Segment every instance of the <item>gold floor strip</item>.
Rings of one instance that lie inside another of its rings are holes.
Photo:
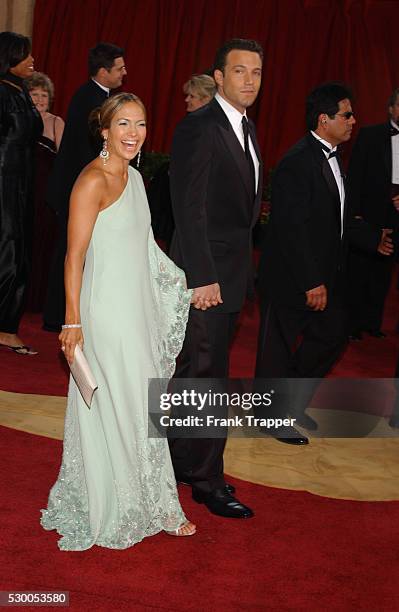
[[[373,418],[373,430],[370,434],[383,436],[358,439],[350,438],[313,438],[308,446],[301,447],[284,444],[273,439],[247,439],[229,438],[225,454],[225,470],[229,475],[251,482],[278,488],[307,491],[321,496],[344,499],[376,501],[399,500],[399,438],[388,426],[385,420]],[[66,397],[60,397],[13,393],[0,391],[0,425],[51,438],[62,439]],[[331,410],[310,410],[311,414],[320,422],[320,430],[323,431],[323,419],[331,418]],[[349,417],[347,413],[342,415],[343,420]]]

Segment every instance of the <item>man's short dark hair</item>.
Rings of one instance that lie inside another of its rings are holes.
[[[339,102],[345,99],[352,100],[352,94],[350,89],[344,84],[340,82],[327,82],[315,88],[309,95],[306,102],[306,124],[308,129],[313,131],[317,129],[320,114],[325,114],[332,118],[339,110]]]
[[[27,57],[31,51],[31,44],[29,38],[17,33],[8,31],[0,32],[0,74],[5,75],[9,70],[17,65]]]
[[[227,41],[217,50],[214,63],[213,70],[220,70],[223,74],[226,63],[226,59],[229,52],[233,50],[243,50],[253,52],[258,54],[263,62],[263,49],[261,45],[256,41],[251,39],[246,39],[236,38]]]
[[[399,87],[394,89],[390,97],[389,96],[388,105],[389,107],[395,105],[399,96]]]
[[[124,50],[116,45],[109,43],[99,43],[89,51],[88,62],[89,76],[93,77],[99,72],[100,68],[104,68],[109,71],[113,67],[115,59],[123,56]]]

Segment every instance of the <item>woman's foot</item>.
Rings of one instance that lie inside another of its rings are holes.
[[[165,532],[169,535],[180,537],[181,536],[191,536],[195,534],[196,532],[196,525],[188,521],[175,530],[171,531],[165,530]]]
[[[0,346],[4,346],[10,349],[16,353],[24,355],[34,355],[38,354],[38,351],[24,344],[24,342],[15,334],[0,332]]]

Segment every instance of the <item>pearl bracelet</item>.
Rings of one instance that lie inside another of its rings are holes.
[[[80,328],[82,328],[82,325],[80,324],[64,324],[63,326],[62,324],[62,329]]]

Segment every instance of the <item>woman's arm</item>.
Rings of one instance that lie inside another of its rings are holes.
[[[65,125],[65,124],[62,118],[58,116],[56,116],[54,125],[55,145],[58,152],[61,141]]]
[[[106,187],[104,176],[97,169],[90,169],[83,172],[76,182],[71,195],[68,228],[68,243],[64,269],[65,275],[66,310],[65,319],[65,324],[80,324],[80,295],[84,262],[86,253],[101,204]],[[63,329],[59,337],[62,348],[69,363],[73,362],[76,343],[83,347],[83,336],[82,329],[72,328]]]

